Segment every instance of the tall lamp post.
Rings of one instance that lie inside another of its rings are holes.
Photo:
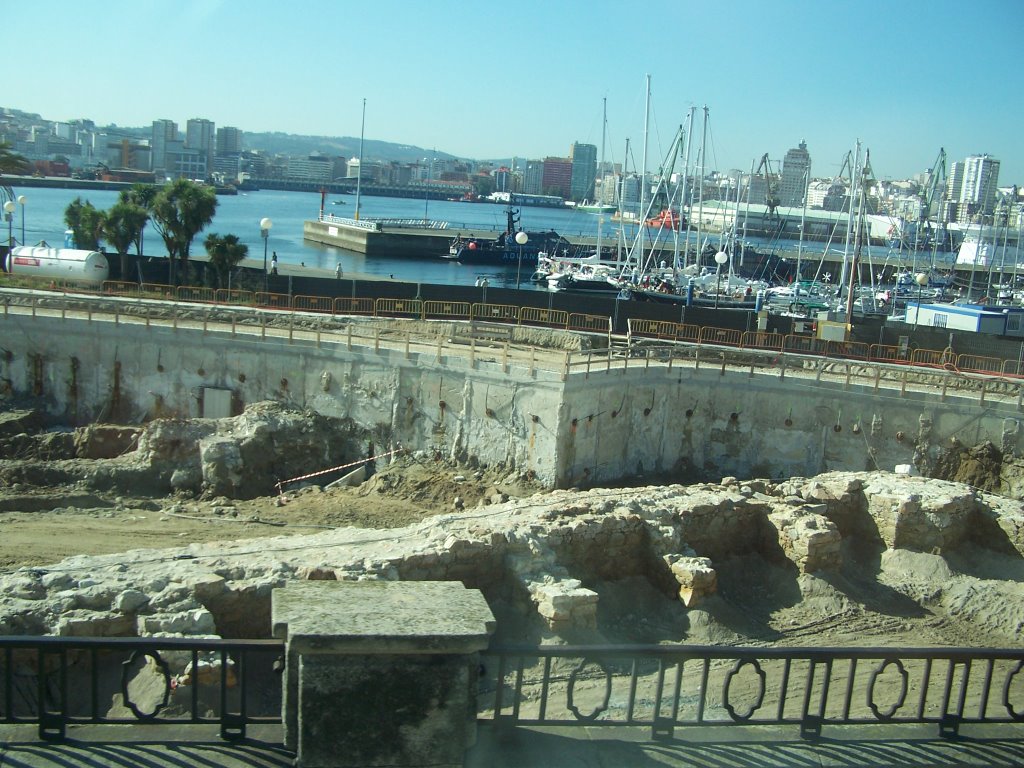
[[[523,231],[518,231],[515,236],[515,241],[519,246],[519,255],[517,271],[517,278],[516,287],[519,288],[521,271],[523,256],[523,248],[529,239],[527,233]]]
[[[17,199],[21,209],[21,245],[26,245],[25,234],[25,207],[27,200],[26,195],[19,195]]]
[[[921,306],[923,288],[927,283],[929,279],[927,273],[922,272],[915,275],[915,281],[918,287],[918,300],[915,315],[915,322],[914,324],[915,330],[918,324]]]
[[[261,235],[264,245],[264,256],[263,260],[264,280],[264,292],[266,292],[268,283],[267,260],[267,250],[269,231],[272,226],[272,219],[265,217],[260,220]]]
[[[714,259],[717,265],[717,284],[714,308],[718,309],[721,281],[721,268],[728,260],[728,255],[725,251],[720,251],[715,254]]]
[[[8,244],[9,249],[14,247],[13,228],[13,213],[16,207],[14,201],[9,200],[4,203],[4,217],[8,224],[9,233]]]

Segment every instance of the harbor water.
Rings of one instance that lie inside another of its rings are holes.
[[[497,287],[530,287],[530,267],[521,271],[512,266],[466,265],[429,255],[400,258],[374,257],[303,240],[303,222],[318,217],[322,203],[319,192],[258,191],[220,196],[214,221],[193,241],[192,254],[203,255],[203,240],[211,233],[236,235],[249,249],[249,258],[260,263],[265,250],[258,223],[265,217],[273,221],[266,243],[268,259],[275,251],[280,264],[333,273],[339,264],[345,274],[440,284],[473,285],[482,277]],[[453,238],[463,229],[504,230],[506,222],[506,208],[499,204],[425,200],[361,195],[360,219],[414,219],[445,223]],[[119,195],[117,191],[43,188],[15,188],[15,194],[25,194],[24,243],[34,245],[44,240],[51,245],[63,245],[65,228],[64,211],[77,197],[104,211],[115,205]],[[553,230],[566,237],[597,235],[600,220],[606,248],[620,240],[628,246],[636,236],[636,227],[627,225],[623,233],[610,217],[564,208],[522,207],[518,209],[521,228],[528,230]],[[327,195],[323,212],[343,217],[355,217],[355,195]],[[795,261],[799,244],[791,241],[766,242],[750,239],[752,247],[772,250]],[[157,257],[166,256],[166,249],[152,222],[144,232],[144,253]],[[819,243],[804,243],[803,258],[820,260],[824,246]],[[20,206],[10,223],[15,241],[22,242]],[[720,235],[704,233],[708,242],[719,243]],[[842,252],[843,243],[833,243],[829,253]],[[878,249],[879,264],[888,259],[884,249]],[[668,231],[660,237],[670,238]]]

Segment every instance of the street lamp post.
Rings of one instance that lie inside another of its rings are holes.
[[[25,234],[25,207],[27,200],[26,195],[19,195],[17,199],[21,209],[21,244],[26,245]]]
[[[518,262],[516,287],[519,288],[524,246],[529,240],[527,233],[523,231],[518,231],[515,236],[515,241],[519,246],[519,257]]]
[[[728,255],[725,251],[720,251],[715,254],[714,259],[717,265],[717,283],[714,308],[717,309],[719,301],[721,280],[721,268],[728,260]]]
[[[264,246],[263,271],[264,271],[264,292],[267,291],[268,282],[267,261],[267,250],[269,231],[272,226],[272,219],[265,217],[260,220],[261,236],[263,240]]]
[[[918,287],[918,300],[915,315],[915,320],[914,327],[917,327],[919,320],[921,305],[923,288],[927,283],[929,278],[927,274],[922,272],[915,275],[915,281]]]
[[[8,224],[9,233],[8,244],[9,249],[14,248],[13,227],[13,212],[16,206],[14,202],[9,200],[4,203],[4,217]]]

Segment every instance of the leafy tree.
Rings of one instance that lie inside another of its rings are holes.
[[[81,197],[77,197],[65,210],[64,221],[73,232],[76,248],[87,250],[98,250],[102,234],[105,215],[102,211],[97,209],[88,201],[82,201]]]
[[[218,287],[223,287],[228,282],[227,278],[229,271],[248,256],[248,246],[239,242],[238,237],[232,234],[221,236],[213,232],[206,238],[204,245],[210,260],[211,265],[215,268],[218,278]]]
[[[187,179],[180,178],[162,187],[154,198],[151,210],[152,219],[167,248],[168,253],[171,285],[176,283],[175,259],[179,261],[178,270],[182,275],[187,275],[189,252],[194,237],[213,220],[217,205],[214,188],[199,184]]]
[[[145,225],[149,220],[148,214],[152,210],[153,202],[159,190],[157,186],[153,184],[137,183],[119,193],[119,202],[133,204],[143,208],[147,213],[147,218],[138,232],[138,237],[134,241],[136,248],[136,255],[142,256],[144,248],[144,237]]]
[[[485,197],[495,191],[495,179],[488,175],[477,175],[473,180],[476,195],[479,197]]]
[[[116,249],[120,257],[120,279],[127,280],[127,253],[130,246],[134,243],[139,248],[142,232],[149,219],[148,211],[143,207],[134,203],[121,200],[113,206],[106,212],[103,223],[103,238]],[[141,250],[136,251],[141,255]]]

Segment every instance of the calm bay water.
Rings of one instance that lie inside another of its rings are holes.
[[[496,266],[468,266],[431,256],[403,258],[372,257],[303,240],[303,221],[318,218],[321,202],[320,193],[261,190],[233,196],[218,196],[218,208],[213,223],[197,236],[192,248],[194,254],[203,254],[202,242],[209,233],[234,234],[249,247],[249,258],[262,262],[264,247],[259,228],[260,219],[268,216],[273,223],[266,246],[269,254],[275,250],[281,263],[332,271],[340,261],[345,273],[441,284],[473,285],[479,277],[487,277],[493,286],[515,287],[517,277],[515,268]],[[506,216],[504,205],[422,200],[363,195],[360,200],[361,219],[386,218],[423,219],[446,222],[453,237],[460,229],[483,228],[499,231],[505,228]],[[25,243],[32,245],[44,240],[51,245],[61,245],[65,236],[64,211],[78,197],[105,211],[117,202],[117,191],[15,187],[15,194],[25,194]],[[526,230],[553,230],[565,236],[596,235],[599,216],[567,209],[521,207],[520,224]],[[355,210],[355,195],[328,195],[324,213],[351,217]],[[166,256],[165,246],[151,223],[144,232],[145,253],[155,256]],[[609,246],[617,236],[617,225],[605,218],[602,232]],[[797,243],[777,242],[771,246],[795,258]],[[21,207],[14,212],[13,235],[21,242]],[[814,258],[813,252],[821,253],[820,244],[806,244],[805,255]],[[520,276],[523,288],[529,287],[529,270]],[[635,229],[625,234],[628,243],[634,238]],[[751,238],[754,247],[763,244]]]
[[[260,191],[232,196],[219,196],[215,219],[193,242],[192,253],[203,254],[202,242],[209,233],[234,234],[249,247],[249,258],[262,261],[264,245],[260,235],[259,221],[268,216],[273,222],[267,243],[268,254],[276,251],[280,263],[334,271],[339,261],[346,272],[419,282],[472,285],[483,275],[495,286],[514,287],[517,270],[494,266],[466,266],[435,257],[411,258],[369,258],[357,253],[304,241],[303,221],[318,218],[321,202],[320,193]],[[453,238],[460,228],[486,228],[503,231],[506,219],[505,207],[495,204],[431,201],[363,195],[360,199],[361,219],[384,218],[427,219],[448,222]],[[43,239],[53,247],[64,244],[64,210],[78,197],[105,211],[116,203],[119,192],[102,190],[15,188],[15,194],[26,195],[24,241],[33,246]],[[597,234],[597,216],[568,210],[525,207],[521,209],[521,225],[527,230],[554,230],[564,235]],[[340,216],[354,216],[355,195],[328,195],[324,212]],[[145,253],[155,256],[166,256],[166,248],[152,224],[144,232]],[[14,212],[13,235],[21,242],[21,207]],[[603,226],[604,237],[612,238],[613,227],[607,220]],[[529,286],[529,269],[521,276],[523,288]]]

